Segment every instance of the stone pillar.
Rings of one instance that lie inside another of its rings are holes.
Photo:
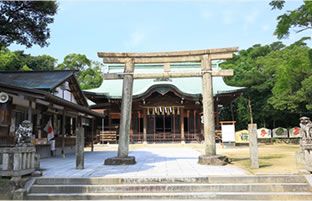
[[[143,109],[143,144],[147,144],[147,118],[146,109]]]
[[[258,157],[258,152],[257,135],[257,124],[248,124],[249,140],[249,148],[250,156],[251,168],[259,168]]]
[[[105,166],[106,165],[128,165],[135,164],[135,157],[130,157],[128,156],[129,144],[129,139],[131,119],[132,103],[133,81],[133,74],[126,74],[123,79],[122,99],[121,108],[120,126],[119,135],[118,153],[117,157],[109,158],[104,161]],[[125,73],[133,73],[134,69],[134,61],[129,59],[125,64]]]
[[[84,169],[84,128],[82,127],[80,127],[75,130],[77,130],[76,137],[76,169]]]
[[[11,166],[9,158],[9,154],[7,153],[3,153],[2,164],[2,169],[5,170],[9,170],[10,166]]]
[[[130,130],[131,117],[132,103],[133,80],[133,75],[125,75],[123,81],[122,101],[121,106],[121,116],[120,123],[119,140],[118,153],[118,157],[123,158],[124,156],[124,158],[128,157],[129,138]],[[129,61],[125,63],[125,73],[129,72],[130,73],[134,71],[134,65],[133,61],[129,60]]]
[[[215,131],[214,110],[213,87],[212,74],[208,72],[203,74],[202,81],[203,109],[204,123],[204,127],[205,149],[205,155],[207,156],[211,156],[216,155]],[[208,55],[203,55],[201,63],[201,70],[204,71],[211,71],[211,61]]]
[[[184,112],[183,108],[181,108],[180,115],[180,120],[181,130],[180,128],[181,132],[181,143],[184,144],[185,144],[184,128]]]

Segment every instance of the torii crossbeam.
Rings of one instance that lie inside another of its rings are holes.
[[[213,94],[212,77],[215,76],[233,76],[233,70],[223,70],[213,71],[211,65],[211,60],[219,60],[232,59],[233,53],[238,51],[238,47],[234,47],[232,48],[224,48],[188,51],[164,52],[140,53],[115,53],[99,52],[98,56],[102,58],[105,64],[125,64],[124,71],[123,73],[104,74],[104,79],[123,79],[123,84],[119,138],[118,155],[119,156],[105,160],[105,164],[117,165],[120,164],[135,164],[135,158],[128,156],[130,126],[132,103],[133,79],[169,78],[192,77],[202,77],[202,82],[204,126],[205,149],[205,153],[204,157],[208,157],[208,164],[213,164],[209,158],[216,156],[215,131]],[[181,72],[170,72],[170,63],[180,63],[183,62],[201,62],[201,71]],[[164,73],[134,73],[134,68],[135,64],[146,64],[149,63],[164,63]]]

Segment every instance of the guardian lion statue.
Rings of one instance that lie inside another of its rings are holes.
[[[312,123],[309,117],[306,117],[304,116],[300,118],[301,135],[302,140],[306,141],[308,140],[309,142],[312,138]]]
[[[32,125],[30,121],[24,120],[19,126],[15,133],[16,139],[16,146],[32,145],[31,141],[32,133]]]

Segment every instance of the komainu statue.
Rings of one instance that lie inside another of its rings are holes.
[[[312,138],[312,123],[309,117],[306,117],[304,116],[300,118],[301,135],[303,141],[308,142],[306,143],[310,143]]]
[[[19,126],[15,133],[16,139],[16,146],[28,146],[32,145],[31,141],[32,137],[32,125],[30,121],[26,120],[24,120]]]
[[[305,167],[308,171],[312,172],[312,123],[309,117],[302,117],[300,118],[301,136],[300,144],[301,148],[301,152],[303,153],[303,157],[305,165]]]

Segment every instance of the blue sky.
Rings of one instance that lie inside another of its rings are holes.
[[[60,64],[66,55],[73,53],[85,54],[89,58],[96,61],[102,61],[97,56],[97,52],[140,52],[173,51],[219,48],[232,47],[237,46],[241,49],[245,49],[255,44],[268,44],[278,40],[273,34],[277,22],[276,17],[287,10],[291,10],[301,5],[303,1],[287,1],[286,6],[282,11],[270,9],[269,1],[251,0],[220,0],[170,1],[161,0],[157,1],[142,1],[120,0],[118,1],[59,1],[59,10],[55,17],[54,23],[50,25],[51,35],[48,47],[42,48],[36,45],[28,49],[18,45],[10,45],[9,50],[22,50],[35,56],[45,54],[55,57]],[[292,31],[289,38],[281,41],[288,45],[304,36],[311,36],[311,30],[297,34]]]

